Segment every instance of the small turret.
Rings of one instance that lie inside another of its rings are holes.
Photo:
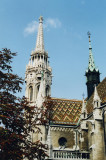
[[[83,99],[82,108],[81,119],[86,119],[87,117],[87,113],[86,106],[84,101],[84,97]]]
[[[89,60],[88,69],[86,71],[85,75],[87,79],[86,86],[87,84],[87,88],[88,98],[88,100],[94,91],[94,85],[96,85],[97,86],[100,82],[100,73],[98,69],[97,69],[95,65],[93,56],[92,51],[91,43],[90,36],[91,35],[88,31],[89,43]]]
[[[101,101],[97,91],[96,84],[95,86],[94,95],[93,102],[94,108],[100,107],[101,103]]]

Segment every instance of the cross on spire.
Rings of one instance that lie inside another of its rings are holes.
[[[91,42],[90,37],[91,34],[88,30],[87,35],[88,33],[89,42]]]
[[[44,17],[40,16],[39,21],[39,23],[43,23],[43,18]]]

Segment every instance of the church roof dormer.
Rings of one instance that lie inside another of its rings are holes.
[[[44,17],[40,16],[39,21],[39,25],[37,37],[36,45],[35,52],[38,53],[44,53],[45,49],[44,51],[44,43],[43,30],[43,18]]]

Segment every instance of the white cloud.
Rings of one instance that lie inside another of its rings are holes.
[[[27,35],[34,33],[38,30],[38,25],[40,24],[36,21],[32,21],[32,22],[28,24],[26,28],[24,30],[24,34]]]
[[[61,27],[61,23],[59,19],[55,18],[56,19],[48,18],[46,21],[46,26],[49,27],[49,26],[53,28],[57,28]]]
[[[56,19],[50,18],[49,18],[45,20],[43,25],[44,29],[50,30],[50,28],[56,28],[54,29],[61,27],[61,23],[59,19],[55,18]],[[32,34],[38,31],[38,28],[39,22],[35,21],[32,21],[32,22],[28,24],[26,28],[24,30],[24,35],[26,36],[30,34]]]

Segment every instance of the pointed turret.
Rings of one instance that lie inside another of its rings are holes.
[[[102,111],[100,107],[101,107],[101,102],[100,98],[98,94],[96,84],[95,86],[94,95],[93,102],[93,106],[94,110],[93,111],[93,115],[95,120],[103,120],[102,113]]]
[[[84,101],[84,97],[83,99],[82,108],[81,119],[83,119],[87,118],[87,113],[86,106]]]
[[[100,107],[101,102],[100,98],[98,94],[96,85],[95,84],[94,96],[93,100],[94,108]]]
[[[89,43],[89,60],[88,69],[86,71],[85,75],[87,78],[87,83],[86,81],[87,88],[88,98],[88,100],[94,91],[94,85],[98,85],[100,82],[100,73],[98,69],[97,69],[95,65],[92,51],[91,42],[90,35],[91,35],[88,31]]]

